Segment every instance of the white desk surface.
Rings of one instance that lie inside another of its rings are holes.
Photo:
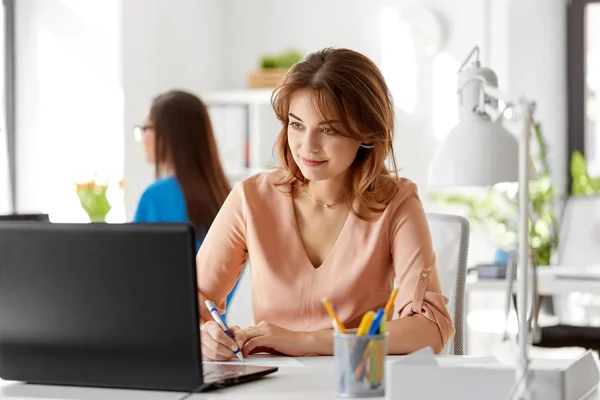
[[[566,267],[562,267],[554,269],[553,267],[538,267],[538,290],[540,295],[565,295],[574,292],[585,292],[589,293],[600,294],[600,276],[584,278],[563,276]],[[466,287],[466,291],[474,291],[478,290],[489,291],[505,291],[507,287],[507,281],[504,279],[478,279],[475,274],[469,274],[467,278]],[[515,292],[517,286],[513,285]],[[576,269],[579,267],[572,267]]]
[[[227,388],[212,392],[194,394],[188,397],[182,393],[106,389],[31,385],[19,383],[0,382],[0,398],[27,400],[129,400],[145,399],[152,400],[174,400],[186,397],[186,400],[204,400],[229,399],[260,400],[264,399],[291,400],[299,399],[306,400],[336,399],[334,392],[333,367],[332,357],[309,357],[299,359],[306,367],[289,367],[281,368],[275,373],[256,381]],[[600,393],[595,392],[587,400],[600,400]]]
[[[63,386],[38,385],[0,381],[0,399],[7,399],[32,400],[143,400],[178,400],[186,396],[186,393],[169,392],[147,391],[95,388]]]

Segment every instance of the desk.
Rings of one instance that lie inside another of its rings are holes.
[[[286,400],[311,400],[334,399],[338,398],[334,394],[333,366],[332,357],[308,357],[299,359],[305,366],[304,368],[296,367],[290,367],[280,368],[278,372],[254,382],[239,385],[213,392],[195,394],[188,397],[184,400],[215,400],[232,399],[255,400],[269,399]],[[34,400],[42,399],[49,400],[115,400],[128,399],[171,400],[182,399],[185,395],[174,393],[134,391],[106,389],[63,387],[56,387],[5,382],[1,384],[0,389],[1,398],[9,399]],[[587,400],[600,400],[600,393],[596,392]],[[384,398],[375,398],[381,400]]]
[[[95,388],[67,386],[61,386],[39,385],[0,381],[0,399],[27,400],[178,400],[186,396],[186,393],[149,391],[137,390],[115,389]]]
[[[540,267],[538,270],[538,291],[540,295],[567,295],[574,292],[583,292],[600,294],[600,279],[586,279],[558,277],[552,267]],[[479,290],[482,291],[506,291],[507,287],[507,281],[503,279],[478,279],[476,275],[468,275],[466,283],[466,292]],[[513,285],[513,289],[516,293],[516,285]]]

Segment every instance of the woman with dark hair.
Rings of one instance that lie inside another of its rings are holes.
[[[335,305],[338,317],[346,328],[357,328],[366,312],[381,309],[386,305],[395,285],[398,289],[394,312],[387,315],[388,348],[389,354],[406,354],[427,346],[439,353],[454,332],[437,272],[428,224],[414,183],[396,175],[396,168],[388,169],[387,162],[395,163],[393,148],[394,105],[386,83],[376,64],[362,54],[346,49],[326,49],[309,55],[291,68],[272,100],[275,113],[283,125],[276,145],[281,167],[249,178],[235,186],[214,221],[197,256],[200,304],[209,299],[222,309],[228,291],[234,285],[248,257],[252,284],[252,301],[255,325],[246,328],[230,327],[235,339],[230,339],[211,318],[207,309],[201,307],[203,357],[221,360],[231,359],[238,347],[246,354],[262,351],[298,356],[313,354],[333,355],[332,320],[320,301],[325,297]]]
[[[137,141],[143,143],[147,161],[155,165],[156,181],[146,188],[139,201],[133,222],[189,222],[195,229],[198,240],[197,251],[206,233],[232,188],[221,165],[207,108],[200,99],[191,93],[175,90],[159,95],[154,99],[143,125],[134,127],[134,135]],[[234,287],[229,293],[228,301],[234,291]]]

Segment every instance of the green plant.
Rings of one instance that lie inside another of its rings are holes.
[[[585,159],[582,153],[578,151],[574,151],[571,158],[570,169],[572,180],[572,195],[589,195],[597,193],[600,193],[600,177],[590,177],[587,167]]]
[[[263,69],[270,69],[277,68],[278,62],[277,58],[272,56],[265,56],[261,58],[260,63],[260,67]]]
[[[303,55],[299,52],[294,50],[289,50],[284,52],[277,55],[266,55],[261,57],[259,65],[263,69],[267,69],[280,68],[287,69],[303,59]]]
[[[467,207],[467,217],[474,223],[480,224],[496,237],[499,247],[509,250],[517,246],[518,218],[518,192],[515,185],[497,185],[484,192],[473,194],[445,193],[433,193],[433,199],[441,203],[462,205]],[[529,238],[530,246],[537,250],[540,265],[550,265],[552,253],[558,242],[558,235],[557,218],[554,204],[556,191],[551,179],[550,168],[548,158],[548,148],[539,123],[533,123],[532,138],[535,142],[536,151],[534,156],[537,172],[537,178],[530,182],[530,225]]]

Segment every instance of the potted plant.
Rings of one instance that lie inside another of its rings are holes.
[[[109,190],[109,184],[98,178],[98,174],[95,174],[93,179],[89,181],[81,182],[74,181],[76,193],[80,201],[81,206],[88,216],[91,222],[105,222],[106,217],[111,210],[112,206],[108,198],[107,193]],[[123,179],[119,182],[119,186],[122,190],[124,183]]]
[[[588,172],[585,159],[582,153],[578,151],[574,151],[571,158],[570,168],[572,180],[572,195],[590,195],[600,193],[600,176],[596,177],[591,177]]]
[[[302,60],[303,56],[300,52],[293,50],[289,50],[276,55],[264,55],[259,61],[259,69],[252,72],[248,75],[249,87],[252,88],[274,88],[278,86],[291,66]]]

